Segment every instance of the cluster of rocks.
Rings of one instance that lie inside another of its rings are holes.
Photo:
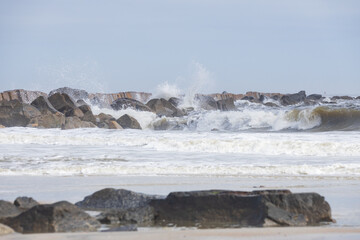
[[[166,196],[142,194],[123,189],[106,188],[86,197],[75,205],[65,201],[58,202],[53,204],[40,204],[30,198],[23,197],[16,199],[14,203],[0,201],[0,223],[5,225],[20,233],[71,232],[82,231],[98,231],[102,223],[108,226],[108,231],[136,230],[138,226],[147,227],[165,226],[209,228],[265,227],[272,226],[313,226],[333,221],[329,204],[318,193],[292,193],[288,190],[269,190],[246,192],[222,190],[214,190],[183,192],[173,192]],[[92,217],[86,211],[100,211],[96,217]]]
[[[128,92],[115,94],[91,94],[79,89],[61,88],[52,91],[48,94],[33,91],[17,90],[0,93],[0,128],[18,126],[25,127],[70,129],[77,128],[93,128],[122,129],[126,128],[139,129],[143,128],[136,119],[131,116],[126,114],[117,119],[110,115],[102,113],[97,115],[94,115],[90,106],[85,102],[89,102],[94,105],[115,110],[120,110],[130,108],[140,111],[147,111],[156,114],[160,119],[154,123],[154,130],[181,129],[185,126],[180,125],[178,121],[172,124],[171,120],[165,120],[160,117],[182,117],[188,115],[194,108],[181,108],[182,99],[173,97],[168,100],[161,98],[157,98],[151,99],[145,103],[134,98],[142,99],[144,101],[150,98],[151,94],[143,93]],[[197,94],[194,100],[198,105],[200,109],[207,110],[233,111],[237,110],[234,101],[240,99],[263,104],[269,107],[274,107],[300,104],[311,105],[324,101],[324,96],[317,94],[306,95],[305,90],[295,94],[283,94],[267,93],[249,92],[244,95],[227,93],[207,95]],[[335,96],[330,101],[343,100],[351,100],[354,98],[347,96]],[[276,100],[277,104],[272,101],[268,101],[268,99]]]

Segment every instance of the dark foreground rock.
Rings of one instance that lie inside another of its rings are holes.
[[[40,96],[37,98],[32,102],[31,101],[31,105],[35,107],[43,114],[54,113],[58,112],[52,105],[49,100],[45,97],[44,96]]]
[[[66,201],[63,201],[52,204],[38,205],[15,217],[11,217],[0,220],[4,224],[9,226],[17,232],[22,233],[42,233],[59,232],[96,231],[100,227],[100,223],[95,219],[76,206]]]
[[[234,100],[231,98],[226,98],[228,99],[218,100],[217,103],[217,108],[222,111],[233,111],[237,110],[234,104]]]
[[[272,221],[278,226],[294,226],[317,225],[323,222],[332,222],[330,205],[325,201],[323,197],[315,193],[296,193],[294,194],[287,190],[276,190],[245,192],[239,192],[219,190],[210,190],[208,191],[180,192],[170,193],[166,199],[152,200],[150,204],[154,209],[155,213],[154,225],[167,226],[171,225],[206,228],[221,227],[265,226],[268,220]]]
[[[97,216],[97,218],[102,224],[115,225],[125,226],[130,225],[134,225],[138,226],[143,227],[153,226],[155,217],[154,214],[154,210],[152,207],[148,206],[142,206],[144,207],[129,208],[131,209],[121,210],[108,210],[104,212]]]
[[[123,128],[126,129],[142,129],[139,123],[136,119],[132,117],[127,114],[125,114],[115,121]]]
[[[52,106],[58,111],[68,116],[69,112],[74,111],[74,110],[76,107],[76,105],[73,99],[68,95],[64,93],[56,93],[52,95],[51,95],[48,99]]]
[[[163,198],[162,196],[139,193],[123,189],[106,188],[96,192],[84,198],[84,200],[76,203],[75,205],[83,209],[88,210],[110,210],[108,209],[116,210],[120,210],[133,209],[148,206],[149,202],[153,199]]]

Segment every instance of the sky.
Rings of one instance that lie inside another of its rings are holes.
[[[290,93],[304,90],[308,93],[360,95],[360,0],[216,0],[96,0],[0,0],[0,91],[19,89],[48,91],[65,86],[84,89],[90,92],[106,92],[137,91],[154,92],[165,85],[166,89],[185,92],[191,89],[203,93],[223,92],[242,93],[250,91]]]

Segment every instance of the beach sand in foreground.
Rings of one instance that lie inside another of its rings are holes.
[[[65,239],[80,240],[91,240],[114,239],[124,239],[131,240],[140,239],[145,240],[194,239],[205,239],[209,240],[224,239],[228,240],[233,239],[264,239],[268,240],[277,239],[327,239],[356,240],[360,239],[360,227],[352,228],[341,227],[337,228],[317,227],[285,227],[283,228],[253,228],[231,229],[221,229],[199,230],[187,229],[183,230],[179,229],[167,229],[141,230],[137,232],[121,232],[75,233],[34,234],[29,234],[25,235],[19,234],[13,234],[2,237],[2,240],[61,240]]]

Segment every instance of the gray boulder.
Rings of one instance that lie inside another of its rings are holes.
[[[10,202],[5,201],[1,200],[0,201],[0,219],[1,219],[9,217],[13,217],[19,215],[21,212],[22,211],[15,206],[15,205]]]
[[[15,217],[6,218],[1,220],[2,223],[9,226],[19,233],[39,233],[62,232],[80,232],[96,231],[100,227],[100,223],[95,219],[76,206],[66,201],[63,201],[52,204],[38,205]]]
[[[67,113],[74,110],[76,108],[77,108],[75,103],[72,98],[68,95],[67,94],[55,93],[48,98],[49,101],[57,111],[58,111],[65,114],[65,115],[69,115]]]
[[[41,112],[36,108],[28,104],[22,103],[18,100],[13,100],[9,101],[0,101],[0,124],[6,127],[10,127],[19,126],[23,127],[27,126],[32,118],[36,117],[41,115]]]
[[[110,104],[111,108],[115,110],[120,110],[130,108],[141,111],[147,111],[152,112],[152,111],[149,107],[137,100],[128,98],[119,98],[117,99]]]
[[[126,129],[142,129],[139,123],[136,119],[132,117],[127,114],[125,114],[115,121],[123,128]]]
[[[306,99],[306,95],[305,91],[300,91],[300,92],[293,94],[288,94],[281,97],[280,102],[284,106],[297,104],[302,102]]]
[[[320,94],[311,94],[310,96],[309,94],[306,98],[306,100],[318,101],[322,99],[322,95]]]
[[[334,101],[335,100],[352,100],[355,98],[348,96],[334,96],[330,99]]]
[[[176,107],[168,101],[162,98],[160,99],[152,99],[145,105],[147,106],[159,116],[174,117],[179,117],[184,116],[184,112]]]
[[[58,112],[52,105],[47,98],[43,96],[40,96],[37,98],[32,102],[31,101],[31,105],[35,107],[43,114],[54,113]]]
[[[170,97],[168,101],[174,106],[177,107],[181,104],[182,100],[180,98],[172,97],[171,98]]]
[[[15,199],[14,204],[17,207],[22,210],[26,210],[31,208],[37,205],[39,205],[39,203],[32,198],[30,197],[19,197]]]
[[[106,129],[110,128],[110,122],[115,121],[117,120],[112,116],[113,115],[101,113],[98,115],[93,116],[95,117],[96,125],[100,128],[106,128]]]
[[[130,190],[120,189],[107,188],[96,192],[84,198],[84,200],[76,203],[75,205],[83,209],[88,210],[120,210],[135,209],[147,206],[152,199],[157,199],[162,197],[155,195],[150,195],[129,191]]]

